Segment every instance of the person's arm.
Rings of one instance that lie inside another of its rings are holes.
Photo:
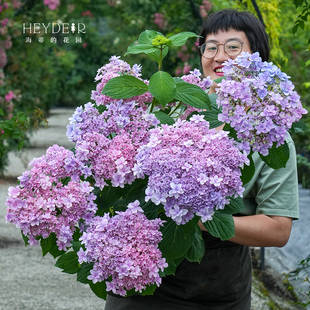
[[[288,242],[291,230],[292,224],[292,219],[287,217],[277,216],[269,216],[261,214],[259,215],[248,216],[240,217],[234,217],[235,229],[235,236],[230,241],[241,244],[250,246],[263,247],[268,247],[273,246],[278,247],[282,247]]]
[[[231,238],[230,241],[240,244],[249,246],[262,247],[272,247],[270,246],[280,247],[284,246],[287,242],[289,238],[291,230],[292,224],[292,219],[287,217],[277,216],[269,216],[261,214],[260,215],[244,216],[238,217],[234,217],[235,229],[235,237]],[[200,221],[199,223],[200,228],[204,231],[206,230]]]

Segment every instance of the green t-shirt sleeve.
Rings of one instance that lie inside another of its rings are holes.
[[[244,200],[246,208],[245,214],[260,214],[289,217],[297,220],[299,216],[299,207],[298,184],[297,174],[296,153],[294,144],[290,137],[287,141],[290,151],[290,157],[285,168],[281,168],[276,170],[269,168],[267,164],[262,161],[257,153],[252,154],[255,165],[255,175],[249,183],[245,185]]]

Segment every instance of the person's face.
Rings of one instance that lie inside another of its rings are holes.
[[[212,80],[216,79],[223,76],[223,72],[222,70],[224,61],[235,58],[238,56],[232,57],[227,54],[224,49],[224,45],[219,45],[217,54],[212,58],[206,58],[202,56],[201,59],[202,66],[205,77],[210,76]],[[247,37],[243,31],[238,31],[233,29],[229,29],[231,30],[225,31],[220,30],[215,34],[209,34],[206,38],[205,42],[207,43],[210,42],[218,44],[224,44],[228,41],[234,39],[247,44],[242,44],[242,51],[251,53],[249,42]]]

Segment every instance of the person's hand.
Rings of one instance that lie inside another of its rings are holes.
[[[204,226],[200,220],[199,220],[198,224],[201,230],[203,231],[207,231],[207,230]]]

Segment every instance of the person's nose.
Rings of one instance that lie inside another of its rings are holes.
[[[217,53],[214,57],[214,61],[221,63],[229,59],[230,58],[229,55],[227,55],[224,49],[224,45],[218,45],[218,49]]]

